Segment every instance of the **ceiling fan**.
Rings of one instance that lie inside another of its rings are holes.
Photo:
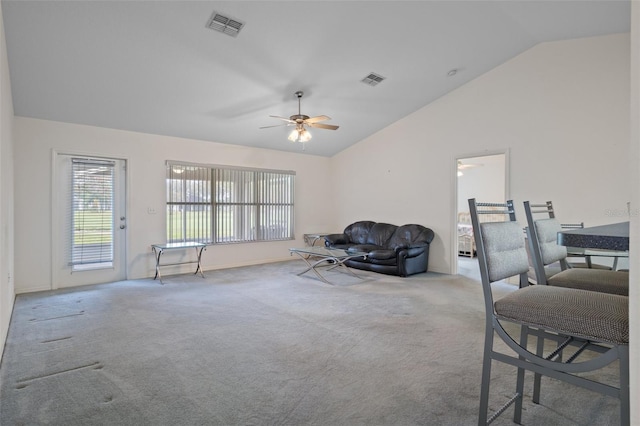
[[[332,130],[336,130],[340,126],[320,123],[322,121],[330,120],[330,117],[323,115],[312,117],[301,114],[301,109],[300,105],[303,92],[298,90],[294,95],[298,98],[298,115],[293,115],[288,118],[280,116],[270,115],[270,117],[279,119],[286,122],[278,125],[260,127],[260,129],[283,126],[281,125],[291,126],[295,126],[288,138],[292,142],[307,142],[312,138],[311,133],[306,128],[306,126],[317,128]]]

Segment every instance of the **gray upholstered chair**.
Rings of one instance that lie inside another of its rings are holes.
[[[529,265],[522,228],[516,221],[512,200],[504,204],[504,213],[511,220],[504,222],[482,222],[480,218],[485,211],[495,214],[495,210],[482,210],[487,206],[495,207],[496,203],[478,203],[470,198],[469,203],[476,244],[486,311],[485,340],[478,425],[487,425],[514,404],[514,422],[521,423],[525,369],[535,373],[533,403],[540,403],[541,376],[546,376],[620,399],[620,423],[627,426],[630,422],[629,403],[629,338],[628,297],[591,291],[542,285],[528,285],[527,275]],[[492,363],[495,360],[517,367],[515,394],[489,418],[488,411]],[[593,373],[586,377],[580,374],[599,370],[619,360],[619,387],[597,382]],[[519,275],[521,287],[497,300],[493,298],[492,283]],[[499,343],[494,348],[494,339],[496,335],[506,344],[506,348]],[[549,349],[545,342],[556,342],[555,348]],[[567,353],[576,348],[574,354]],[[544,354],[545,348],[551,352]]]
[[[524,206],[527,222],[527,235],[532,264],[538,284],[595,291],[628,296],[629,280],[628,272],[586,268],[568,268],[566,260],[567,254],[567,248],[557,244],[557,234],[562,231],[562,226],[553,214],[553,209],[549,210],[550,202],[544,204],[532,204],[528,201],[524,201]],[[551,275],[547,266],[557,262],[561,264],[562,271]],[[546,217],[540,219],[535,219],[534,214],[544,212]],[[543,210],[535,210],[542,206]]]

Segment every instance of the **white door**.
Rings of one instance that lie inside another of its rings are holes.
[[[126,190],[126,160],[62,154],[55,154],[53,188],[53,230],[52,289],[116,281],[126,279]]]

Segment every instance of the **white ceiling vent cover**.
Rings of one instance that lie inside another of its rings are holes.
[[[231,36],[236,37],[244,25],[244,23],[232,18],[227,17],[217,13],[218,12],[213,12],[211,17],[207,23],[207,27],[216,31],[218,31]]]
[[[385,80],[385,77],[375,73],[371,73],[360,81],[371,86],[375,86],[384,80]]]

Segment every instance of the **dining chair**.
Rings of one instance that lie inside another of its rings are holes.
[[[529,265],[522,228],[516,221],[512,200],[502,204],[477,202],[472,198],[468,202],[476,242],[485,307],[485,337],[478,425],[488,425],[514,404],[513,422],[521,424],[525,370],[532,371],[538,376],[546,376],[606,395],[618,398],[620,402],[620,425],[628,425],[630,421],[629,400],[629,312],[628,297],[618,295],[568,288],[529,284],[527,276]],[[517,367],[515,394],[489,417],[489,401],[492,360]],[[586,378],[583,373],[597,371],[611,364],[618,360],[619,382],[617,387],[607,383],[598,382],[593,374]],[[496,300],[493,295],[492,284],[517,275],[521,287]],[[509,220],[502,222],[483,222],[481,216],[489,211],[495,214],[495,210],[483,210],[488,206],[494,207],[500,205],[504,207],[503,213]],[[534,384],[533,403],[540,403],[540,382]],[[496,334],[506,346],[494,343]],[[555,342],[553,349],[545,345],[545,341]],[[565,354],[571,349],[576,349],[572,354]],[[519,325],[519,333],[512,328]]]
[[[533,371],[537,377],[545,376],[620,399],[620,424],[626,426],[630,423],[629,400],[629,332],[628,297],[617,295],[576,289],[541,285],[528,285],[527,274],[529,266],[522,227],[516,222],[512,200],[502,204],[477,202],[473,199],[468,199],[476,243],[485,307],[485,338],[478,424],[483,426],[492,422],[514,404],[514,422],[521,424],[525,370]],[[490,391],[492,360],[517,367],[515,394],[490,416],[488,412]],[[598,382],[593,374],[583,378],[582,373],[597,371],[618,360],[619,382],[617,387],[608,383]],[[521,287],[498,299],[493,299],[492,284],[518,275]],[[484,208],[503,206],[503,213],[509,219],[503,222],[483,222],[482,215],[489,211],[495,215],[495,211]],[[533,402],[540,403],[540,381],[534,383]],[[506,346],[494,343],[496,334]],[[554,347],[545,346],[545,342],[555,342]],[[532,340],[530,349],[529,336],[536,337]],[[565,354],[571,349],[575,349],[572,354]]]
[[[527,223],[526,231],[531,260],[535,275],[537,284],[580,289],[628,296],[629,282],[629,272],[587,268],[569,268],[566,261],[567,255],[567,248],[557,244],[557,234],[562,230],[562,226],[555,217],[551,201],[541,204],[535,204],[525,201],[524,206]],[[555,273],[547,267],[557,262],[561,263],[561,271]],[[534,218],[534,214],[543,213],[545,217],[538,219]]]

